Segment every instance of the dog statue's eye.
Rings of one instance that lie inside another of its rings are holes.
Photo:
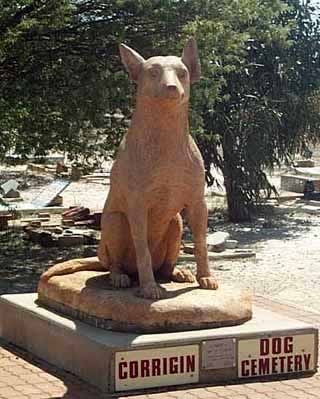
[[[180,80],[181,79],[185,79],[187,75],[187,71],[184,69],[180,69],[182,70],[179,70],[177,74]]]
[[[149,70],[150,76],[153,78],[157,78],[159,76],[160,72],[161,71],[157,68],[153,68]]]

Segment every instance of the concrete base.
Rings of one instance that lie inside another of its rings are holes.
[[[255,308],[253,319],[239,326],[194,331],[137,335],[139,334],[106,331],[72,320],[40,307],[35,302],[37,294],[14,294],[0,296],[0,337],[21,347],[52,364],[71,372],[105,392],[114,392],[183,384],[226,382],[232,380],[254,378],[267,378],[281,374],[301,375],[315,372],[317,367],[318,351],[318,330],[309,325],[260,308]]]

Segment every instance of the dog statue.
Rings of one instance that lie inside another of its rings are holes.
[[[202,289],[217,289],[218,285],[209,268],[206,242],[207,220],[207,206],[204,198],[205,182],[205,172],[201,154],[189,132],[188,111],[190,84],[200,79],[200,66],[196,42],[191,37],[186,44],[181,58],[173,56],[157,56],[146,60],[134,50],[123,44],[120,45],[121,58],[131,78],[137,85],[136,105],[129,130],[121,142],[116,159],[111,170],[111,182],[110,191],[103,210],[101,225],[101,240],[98,252],[98,257],[68,261],[52,267],[40,277],[45,280],[54,275],[73,273],[82,270],[109,270],[112,286],[120,288],[130,287],[132,276],[138,274],[141,297],[152,299],[159,299],[165,297],[165,290],[157,283],[155,279],[166,279],[178,282],[193,282],[195,278],[190,271],[175,267],[180,248],[183,228],[180,212],[184,208],[193,234],[195,255],[197,264],[196,279]]]

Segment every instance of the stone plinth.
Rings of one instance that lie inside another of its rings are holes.
[[[167,298],[159,300],[151,300],[137,297],[138,286],[128,289],[113,289],[110,284],[108,272],[83,271],[68,275],[51,277],[47,282],[40,281],[38,289],[38,303],[44,306],[101,328],[121,331],[144,332],[162,332],[190,330],[238,325],[252,318],[251,292],[233,287],[222,287],[217,290],[207,290],[198,288],[197,284],[183,283],[167,283],[161,285],[167,290]]]
[[[316,372],[318,355],[318,329],[299,321],[257,307],[253,308],[253,318],[247,322],[237,326],[177,332],[152,334],[139,334],[108,331],[93,327],[72,318],[63,316],[37,305],[37,294],[12,294],[0,296],[0,337],[18,346],[56,366],[73,373],[106,393],[126,391],[141,393],[141,388],[145,389],[157,387],[167,390],[170,385],[233,383],[259,379],[263,381],[286,376],[295,377],[302,377]],[[132,360],[134,365],[142,359],[147,360],[158,356],[170,360],[170,356],[194,356],[193,369],[191,373],[176,372],[166,375],[162,373],[156,376],[131,378],[125,367],[126,378],[119,378],[120,368]],[[277,354],[260,355],[261,343],[268,341],[270,351],[272,342],[279,343],[289,339],[292,345],[288,353],[278,352],[278,343],[273,349]],[[302,363],[292,362],[293,357],[297,359],[304,359]]]

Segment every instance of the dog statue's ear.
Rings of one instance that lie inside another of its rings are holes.
[[[189,71],[190,77],[190,82],[193,83],[199,81],[201,74],[201,68],[198,53],[197,44],[194,38],[190,38],[185,45],[183,50],[182,59],[183,62],[187,67]]]
[[[140,70],[143,63],[145,61],[143,57],[141,56],[134,50],[124,44],[120,44],[119,48],[121,57],[121,59],[127,70],[131,79],[135,81],[137,81]]]

